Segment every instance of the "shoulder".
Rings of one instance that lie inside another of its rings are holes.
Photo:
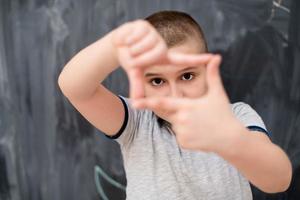
[[[139,136],[142,131],[147,129],[156,122],[156,118],[154,114],[151,110],[143,109],[135,109],[132,105],[132,100],[129,98],[120,95],[117,96],[121,99],[125,112],[125,114],[122,127],[121,128],[114,136],[111,137],[107,136],[112,139],[116,139],[116,141],[123,144],[128,143],[128,144],[134,139]]]
[[[245,125],[245,127],[246,127],[251,130],[256,131],[264,132],[265,133],[270,137],[271,133],[267,130],[266,126],[263,120],[256,110],[253,107],[246,103],[239,101],[241,102],[236,102],[231,104],[231,107],[232,111],[237,119]]]
[[[241,118],[243,119],[252,117],[261,119],[261,118],[257,112],[248,104],[240,101],[240,102],[231,103],[231,107],[232,111],[235,115],[236,117]]]
[[[139,120],[134,122],[138,122],[139,121],[140,123],[144,121],[145,120],[154,120],[154,114],[151,110],[145,109],[135,109],[132,105],[132,100],[130,98],[122,96],[123,95],[118,95],[118,97],[122,100],[125,110],[127,110],[129,116],[130,115],[132,116],[130,117],[135,117],[135,120]]]
[[[232,109],[235,113],[239,113],[244,111],[247,110],[252,109],[252,107],[248,104],[244,102],[240,101],[239,102],[231,103],[231,107]]]

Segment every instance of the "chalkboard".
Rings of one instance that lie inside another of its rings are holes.
[[[286,192],[275,194],[267,194],[252,186],[254,199],[300,199],[300,92],[299,49],[300,45],[300,29],[299,1],[295,0],[215,0],[207,1],[191,0],[187,1],[175,0],[157,0],[151,1],[129,0],[55,0],[0,0],[0,200],[6,200],[125,199],[126,175],[124,171],[122,157],[117,143],[104,137],[102,133],[87,122],[71,105],[58,88],[57,81],[58,76],[66,62],[80,50],[123,23],[138,18],[143,18],[158,10],[173,9],[187,12],[195,18],[203,28],[210,52],[220,52],[223,56],[223,63],[221,69],[224,84],[231,101],[243,101],[250,104],[262,117],[272,135],[272,141],[283,149],[291,159],[293,166],[293,182]],[[117,69],[104,82],[105,86],[118,95],[128,96],[128,80],[123,70]]]

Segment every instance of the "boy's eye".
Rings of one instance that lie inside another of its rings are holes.
[[[186,73],[182,75],[182,80],[189,80],[193,79],[194,75],[191,73]]]
[[[151,80],[150,79],[151,84],[155,86],[158,86],[162,84],[163,82],[164,81],[160,78],[155,78]]]

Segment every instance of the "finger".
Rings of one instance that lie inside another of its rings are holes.
[[[131,56],[129,52],[129,50],[127,46],[123,46],[118,48],[118,54],[120,63],[125,70],[128,71],[129,69],[134,67],[133,62],[132,63],[133,58]]]
[[[174,113],[175,113],[179,110],[184,107],[188,104],[187,100],[182,98],[162,97],[148,97],[146,98],[138,99],[133,101],[133,106],[137,108],[144,109],[159,110],[163,110],[167,112]]]
[[[177,65],[185,65],[183,66],[190,65],[205,65],[209,63],[213,56],[212,54],[188,54],[172,52],[170,52],[167,54],[167,58],[170,63]]]
[[[114,45],[120,46],[125,45],[125,38],[132,33],[133,27],[132,28],[132,24],[131,22],[127,22],[125,23],[115,30],[112,35],[113,41],[116,44]]]
[[[141,69],[133,68],[128,71],[128,76],[130,84],[130,98],[135,99],[141,98],[144,97],[144,90],[143,77],[143,73]]]
[[[162,42],[158,44],[154,47],[154,48],[147,52],[141,55],[136,57],[134,61],[134,66],[141,67],[148,67],[152,65],[160,63],[161,61],[165,59],[167,51],[166,43]]]
[[[133,101],[133,106],[140,109],[144,109],[159,110],[164,110],[170,112],[176,112],[177,108],[176,105],[177,105],[175,101],[171,101],[174,100],[169,98],[163,97],[149,97],[145,98],[136,100]]]
[[[208,86],[209,92],[216,92],[218,93],[223,91],[224,90],[221,77],[220,74],[219,69],[221,62],[222,59],[220,55],[215,55],[207,65],[206,78]]]
[[[134,22],[135,28],[133,32],[133,33],[128,36],[127,35],[126,42],[125,40],[126,45],[132,45],[132,44],[137,42],[146,36],[150,30],[150,29],[149,25],[145,22],[141,20],[137,20],[139,21]]]
[[[135,44],[130,47],[130,53],[132,57],[137,56],[143,53],[144,52],[148,51],[153,48],[154,48],[157,43],[158,39],[156,33],[153,31],[150,32],[150,33],[146,35],[143,39],[139,40],[141,41]]]

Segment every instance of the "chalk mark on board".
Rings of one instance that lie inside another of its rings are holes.
[[[112,185],[124,191],[126,191],[126,186],[125,186],[111,178],[108,174],[104,172],[104,171],[101,167],[96,165],[94,168],[94,174],[95,182],[97,190],[97,191],[101,197],[105,200],[109,200],[101,184],[100,179],[98,175],[99,175],[108,182]]]

